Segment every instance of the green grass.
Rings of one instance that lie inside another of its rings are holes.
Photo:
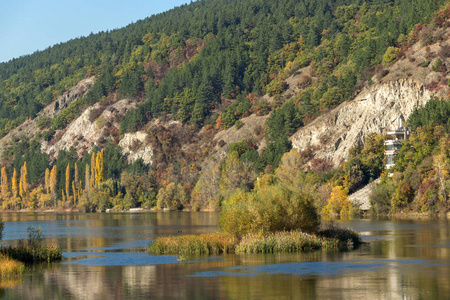
[[[152,241],[149,246],[149,252],[157,254],[168,254],[191,255],[212,254],[216,254],[232,252],[236,246],[237,240],[234,236],[217,233],[210,233],[212,234],[191,235],[187,235],[163,237],[159,237]]]
[[[157,254],[177,254],[183,257],[191,255],[231,253],[294,253],[321,249],[326,250],[348,250],[358,246],[361,242],[359,235],[352,230],[333,227],[329,227],[321,230],[316,234],[309,234],[298,231],[281,231],[264,235],[252,233],[246,235],[239,240],[231,235],[219,233],[196,235],[185,235],[179,236],[159,237],[150,243],[149,248],[149,252]]]
[[[60,248],[56,246],[50,246],[46,247],[38,246],[40,247],[35,247],[24,244],[25,245],[13,246],[6,246],[0,248],[0,254],[11,259],[19,261],[24,263],[47,262],[56,262],[62,260],[62,252]]]

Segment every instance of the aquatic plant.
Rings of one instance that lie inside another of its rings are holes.
[[[24,263],[10,258],[3,255],[0,255],[0,278],[6,278],[18,275],[25,273],[26,269],[25,265]]]
[[[293,253],[323,249],[324,250],[348,250],[358,246],[361,242],[359,235],[353,230],[329,226],[318,231],[317,234],[310,234],[302,232],[298,230],[290,231],[282,231],[266,233],[249,233],[242,237],[240,240],[231,235],[222,233],[217,233],[197,235],[189,235],[162,237],[158,237],[149,244],[149,253],[160,254],[178,254],[183,259],[190,255],[230,253]]]
[[[151,242],[149,246],[149,252],[157,254],[176,254],[187,255],[216,254],[233,252],[238,240],[234,236],[220,233],[209,233],[211,234],[191,235],[172,236],[164,237],[158,237]]]
[[[0,254],[12,259],[17,260],[24,263],[47,262],[53,262],[62,260],[62,252],[59,246],[48,246],[46,247],[42,245],[43,237],[41,228],[28,227],[28,240],[20,240],[18,246],[6,246],[0,248]]]

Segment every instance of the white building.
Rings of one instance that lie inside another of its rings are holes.
[[[385,169],[389,169],[394,166],[394,159],[398,154],[401,148],[402,142],[408,138],[410,134],[410,128],[403,126],[404,119],[402,115],[398,119],[398,127],[394,130],[386,133],[393,138],[385,141],[386,151],[385,149],[386,162]]]

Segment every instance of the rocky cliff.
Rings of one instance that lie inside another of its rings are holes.
[[[300,151],[312,149],[316,157],[326,159],[336,165],[345,160],[351,148],[362,144],[366,135],[373,132],[383,133],[395,126],[397,119],[401,114],[406,120],[416,106],[422,106],[431,98],[432,92],[428,91],[423,84],[411,79],[401,79],[390,82],[376,84],[364,90],[353,100],[342,104],[333,110],[319,117],[311,123],[297,131],[291,138],[292,143],[294,148]]]

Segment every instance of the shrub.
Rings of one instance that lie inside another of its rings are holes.
[[[241,120],[237,120],[235,123],[236,129],[239,129],[243,127],[244,125],[244,124]]]
[[[250,233],[269,233],[279,231],[301,230],[305,232],[313,232],[317,230],[320,224],[320,220],[313,203],[313,199],[306,195],[294,192],[281,185],[274,185],[249,193],[245,193],[239,190],[237,191],[224,201],[223,210],[220,217],[220,222],[221,230],[225,233],[233,235],[239,238]]]
[[[37,125],[40,130],[42,130],[50,127],[52,123],[52,119],[50,117],[46,116],[43,116],[37,120]]]
[[[326,205],[322,211],[323,215],[336,214],[346,215],[351,214],[352,209],[352,205],[350,201],[348,200],[347,193],[341,186],[337,186],[332,189],[332,191],[327,206]]]
[[[400,49],[392,46],[391,46],[389,47],[388,47],[384,55],[383,56],[382,64],[385,65],[386,65],[396,60],[397,59],[397,55],[400,51]]]

